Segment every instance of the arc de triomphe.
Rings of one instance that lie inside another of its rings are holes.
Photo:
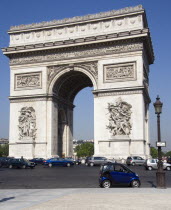
[[[17,157],[23,156],[27,158],[38,157],[43,157],[47,158],[58,154],[59,155],[72,156],[74,98],[80,90],[86,87],[93,87],[94,101],[94,135],[95,155],[118,158],[125,158],[130,155],[139,155],[145,157],[149,155],[149,141],[148,116],[150,99],[148,91],[148,85],[149,65],[153,63],[154,59],[153,50],[145,12],[141,5],[97,14],[39,23],[11,27],[9,31],[10,39],[10,46],[2,49],[4,54],[9,57],[11,73],[10,82],[10,151],[9,155]]]

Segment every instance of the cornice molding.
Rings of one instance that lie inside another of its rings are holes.
[[[94,95],[94,97],[98,97],[111,96],[126,95],[138,94],[142,94],[144,95],[144,99],[147,104],[149,104],[151,101],[148,93],[146,89],[142,86],[143,87],[138,87],[128,88],[128,89],[126,88],[116,89],[100,90],[92,91]]]
[[[108,18],[112,16],[125,15],[130,13],[139,12],[143,12],[144,10],[141,4],[137,6],[133,7],[127,7],[122,9],[109,11],[107,12],[103,12],[95,14],[92,14],[84,16],[78,16],[70,18],[66,18],[61,20],[54,20],[45,22],[28,24],[28,25],[11,26],[9,33],[24,30],[37,29],[47,27],[52,27],[65,24],[69,24],[74,23],[95,20],[104,18]]]
[[[27,96],[14,96],[16,97],[11,96],[9,97],[10,103],[15,103],[30,102],[45,101],[50,101],[60,104],[62,103],[63,105],[68,106],[68,107],[73,109],[75,107],[71,102],[67,101],[62,98],[59,97],[55,95],[34,95],[30,96],[26,95]]]
[[[131,39],[137,38],[141,38],[142,36],[147,37],[148,32],[149,34],[149,29],[147,28],[143,29],[140,29],[128,31],[121,32],[108,34],[105,35],[91,36],[83,38],[74,39],[57,41],[53,42],[41,43],[25,45],[2,48],[3,53],[8,56],[10,57],[10,54],[19,53],[23,53],[25,52],[45,50],[60,48],[70,47],[78,45],[79,46],[83,44],[92,44],[96,43],[97,44],[101,44],[104,40],[104,42],[111,41],[115,41],[115,42],[124,40],[126,38],[133,38]]]
[[[40,51],[36,53],[37,52],[19,54],[11,56],[10,62],[10,66],[15,65],[32,64],[45,62],[65,60],[77,58],[81,58],[98,56],[115,54],[128,52],[141,51],[143,50],[143,42],[139,40],[138,42],[137,40],[134,42],[124,42],[116,43],[115,41],[115,45],[113,42],[104,44],[102,45],[93,45],[89,46],[73,47],[71,50],[70,48],[63,50],[62,50]]]

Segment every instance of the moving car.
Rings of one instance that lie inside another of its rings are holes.
[[[168,161],[166,162],[171,164],[171,158],[168,158],[167,160]]]
[[[158,169],[158,166],[157,162],[158,164],[158,159],[147,159],[144,165],[147,170],[151,170]],[[163,169],[166,170],[170,171],[171,169],[171,164],[163,162]]]
[[[16,158],[12,159],[9,163],[9,168],[24,168],[22,169],[28,168],[32,168],[32,170],[35,166],[35,163],[29,161],[29,160],[22,158]]]
[[[34,158],[30,160],[30,161],[35,163],[36,165],[39,164],[44,164],[42,163],[46,160],[43,158]]]
[[[133,165],[144,165],[145,161],[146,160],[139,156],[131,156],[127,158],[126,163],[129,167],[129,165],[135,166]]]
[[[67,157],[64,159],[72,161],[72,163],[73,161],[75,165],[77,165],[81,164],[81,160],[79,159],[74,159],[70,157]]]
[[[48,165],[49,167],[56,166],[65,166],[69,167],[74,165],[74,162],[73,161],[61,158],[52,158],[44,161],[44,165]]]
[[[105,163],[107,164],[103,164],[100,168],[100,172],[99,183],[100,187],[105,188],[110,188],[112,185],[123,184],[133,187],[140,187],[141,183],[138,175],[134,172],[125,166],[121,164],[117,163]]]
[[[9,162],[14,158],[11,157],[0,157],[0,167],[8,167],[9,166]]]
[[[85,161],[85,165],[88,166],[88,163],[91,158],[92,157],[86,157]]]
[[[86,165],[89,166],[102,165],[102,164],[107,163],[112,161],[109,160],[105,157],[91,157],[87,160]]]

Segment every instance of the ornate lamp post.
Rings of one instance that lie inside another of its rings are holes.
[[[157,184],[157,188],[166,188],[165,179],[165,172],[163,170],[162,154],[161,145],[162,142],[161,141],[160,124],[160,115],[162,112],[162,108],[163,104],[160,100],[159,96],[157,96],[156,101],[153,105],[154,105],[155,110],[155,114],[157,114],[157,124],[158,136],[158,140],[157,144],[158,148],[158,169],[156,173]]]

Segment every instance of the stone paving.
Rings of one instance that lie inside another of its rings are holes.
[[[69,189],[33,189],[11,190],[0,190],[0,210],[22,210],[20,209],[29,210],[43,210],[47,209],[52,210],[58,209],[63,210],[84,210],[107,209],[136,210],[159,210],[171,210],[171,188],[166,189],[146,188],[132,189],[134,188],[119,188],[103,189],[99,188],[79,189]]]

